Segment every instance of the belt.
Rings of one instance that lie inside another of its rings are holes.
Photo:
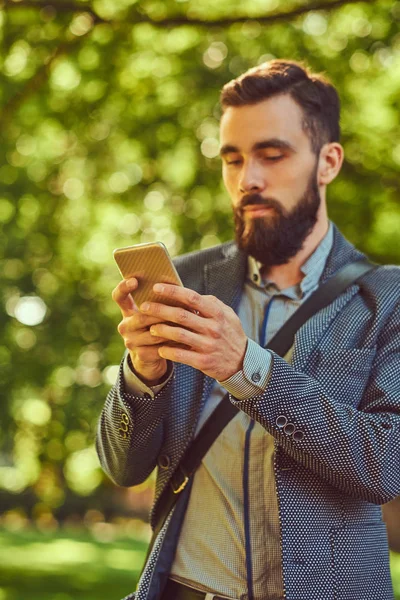
[[[205,592],[195,589],[172,580],[168,579],[167,583],[164,589],[161,600],[234,600],[234,599],[209,592]]]

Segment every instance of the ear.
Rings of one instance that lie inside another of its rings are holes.
[[[341,169],[344,157],[344,152],[343,148],[339,143],[333,142],[324,145],[320,152],[318,168],[318,185],[327,185],[333,181]]]

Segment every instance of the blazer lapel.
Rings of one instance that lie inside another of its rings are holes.
[[[214,295],[227,305],[233,308],[237,312],[246,274],[247,264],[247,255],[239,250],[234,243],[224,247],[221,259],[205,265],[204,270],[204,279],[206,294]]]
[[[299,330],[295,336],[292,363],[294,368],[300,371],[304,369],[308,359],[336,316],[359,290],[359,286],[353,283],[345,292],[341,294],[327,307],[319,311],[304,324]]]
[[[297,369],[302,370],[311,354],[335,317],[359,290],[359,284],[352,284],[341,294],[326,308],[318,312],[312,317],[300,328],[295,337],[292,366]],[[355,249],[353,245],[348,242],[334,225],[334,239],[331,252],[328,257],[324,271],[322,275],[320,283],[322,284],[332,277],[338,271],[348,263],[365,258],[365,255]]]

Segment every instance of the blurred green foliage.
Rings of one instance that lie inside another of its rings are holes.
[[[309,11],[305,0],[224,0],[220,2],[185,0],[99,0],[62,3],[6,0],[0,7],[1,67],[3,82],[0,90],[2,143],[0,147],[0,300],[1,304],[0,375],[2,426],[0,433],[0,505],[3,512],[32,518],[43,527],[72,515],[84,515],[91,506],[111,515],[115,509],[145,514],[150,500],[151,482],[133,491],[117,491],[101,473],[93,445],[97,419],[124,349],[116,328],[120,315],[109,294],[120,278],[111,255],[115,247],[156,240],[163,241],[173,255],[230,240],[232,229],[230,202],[221,184],[218,150],[219,88],[247,68],[275,56],[305,60],[314,70],[326,72],[340,91],[343,105],[343,140],[347,158],[341,175],[329,190],[330,215],[350,240],[379,262],[399,263],[400,206],[398,201],[400,164],[399,117],[400,99],[400,1],[334,3],[336,8]],[[301,15],[267,21],[260,18],[297,9]],[[205,24],[190,24],[189,19],[205,19]]]

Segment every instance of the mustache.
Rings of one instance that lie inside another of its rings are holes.
[[[262,206],[268,208],[274,208],[280,213],[283,211],[279,202],[272,198],[264,198],[259,194],[248,194],[243,196],[237,208],[238,211],[242,211],[246,206],[253,205],[257,205]]]

